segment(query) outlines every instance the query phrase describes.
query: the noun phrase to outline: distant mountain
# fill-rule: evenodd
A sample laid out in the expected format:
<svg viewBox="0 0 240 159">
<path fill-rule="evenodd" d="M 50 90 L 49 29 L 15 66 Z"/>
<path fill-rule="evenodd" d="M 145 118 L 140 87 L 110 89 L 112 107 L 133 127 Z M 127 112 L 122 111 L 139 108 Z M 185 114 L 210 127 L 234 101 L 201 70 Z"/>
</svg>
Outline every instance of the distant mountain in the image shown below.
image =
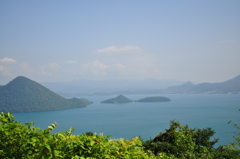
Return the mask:
<svg viewBox="0 0 240 159">
<path fill-rule="evenodd" d="M 189 81 L 190 82 L 183 83 L 182 85 L 178 86 L 171 86 L 166 89 L 167 92 L 170 93 L 186 93 L 194 87 L 195 87 L 195 83 L 194 85 L 193 83 Z"/>
<path fill-rule="evenodd" d="M 109 99 L 101 102 L 102 103 L 128 103 L 133 102 L 133 101 L 122 95 L 117 96 L 119 97 Z"/>
<path fill-rule="evenodd" d="M 26 112 L 45 111 L 56 110 L 74 108 L 78 108 L 87 106 L 87 105 L 92 103 L 93 102 L 86 100 L 88 99 L 80 99 L 74 98 L 70 99 L 66 99 L 53 92 L 47 88 L 34 81 L 22 76 L 20 76 L 14 79 L 6 85 L 0 87 L 0 112 Z"/>
<path fill-rule="evenodd" d="M 125 94 L 125 92 L 138 92 L 147 90 L 158 89 L 164 89 L 170 86 L 175 85 L 179 85 L 183 83 L 183 81 L 167 79 L 151 79 L 127 80 L 123 80 L 117 79 L 119 80 L 79 80 L 68 82 L 47 82 L 41 83 L 41 84 L 57 93 L 61 94 L 65 96 L 80 95 L 99 95 L 120 94 Z"/>
<path fill-rule="evenodd" d="M 203 83 L 195 85 L 193 83 L 189 82 L 183 84 L 179 86 L 175 86 L 169 87 L 168 88 L 161 91 L 163 93 L 186 93 L 205 94 L 229 94 L 227 93 L 234 94 L 239 94 L 240 92 L 240 75 L 236 77 L 227 81 L 219 83 Z"/>
</svg>

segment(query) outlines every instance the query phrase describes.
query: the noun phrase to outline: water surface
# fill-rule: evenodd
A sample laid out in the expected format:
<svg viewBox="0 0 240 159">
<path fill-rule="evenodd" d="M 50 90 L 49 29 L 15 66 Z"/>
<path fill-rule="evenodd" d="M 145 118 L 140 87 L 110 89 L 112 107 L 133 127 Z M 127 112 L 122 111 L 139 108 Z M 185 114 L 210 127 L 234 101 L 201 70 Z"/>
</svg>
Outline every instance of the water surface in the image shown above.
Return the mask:
<svg viewBox="0 0 240 159">
<path fill-rule="evenodd" d="M 227 123 L 231 120 L 236 122 L 234 123 L 240 123 L 240 117 L 238 109 L 240 108 L 240 94 L 215 94 L 211 95 L 197 94 L 170 94 L 166 95 L 160 95 L 170 98 L 172 102 L 141 103 L 133 102 L 135 103 L 119 104 L 103 104 L 99 102 L 117 96 L 92 96 L 84 97 L 94 102 L 94 104 L 90 105 L 85 108 L 71 109 L 55 111 L 26 113 L 14 113 L 15 119 L 24 123 L 34 121 L 36 127 L 47 128 L 52 122 L 56 122 L 60 125 L 53 132 L 58 132 L 69 129 L 71 127 L 75 128 L 74 134 L 81 134 L 89 131 L 99 133 L 104 133 L 104 135 L 110 135 L 114 138 L 121 138 L 130 139 L 135 136 L 140 136 L 145 140 L 155 136 L 160 132 L 168 128 L 170 120 L 177 120 L 183 125 L 187 124 L 192 128 L 203 128 L 210 127 L 214 129 L 216 133 L 214 137 L 221 138 L 217 145 L 227 144 L 233 140 L 232 136 L 234 131 L 237 131 L 232 125 Z M 144 94 L 146 95 L 127 95 L 125 96 L 133 100 L 137 100 L 144 97 L 155 96 L 160 96 L 156 95 Z"/>
</svg>

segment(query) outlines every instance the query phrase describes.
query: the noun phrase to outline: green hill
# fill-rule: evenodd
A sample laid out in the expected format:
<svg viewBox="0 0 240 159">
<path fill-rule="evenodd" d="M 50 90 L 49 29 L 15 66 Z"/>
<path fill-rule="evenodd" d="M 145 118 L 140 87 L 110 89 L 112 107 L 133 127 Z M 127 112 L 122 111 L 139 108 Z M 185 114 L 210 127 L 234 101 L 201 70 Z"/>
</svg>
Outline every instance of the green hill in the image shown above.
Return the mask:
<svg viewBox="0 0 240 159">
<path fill-rule="evenodd" d="M 6 85 L 0 87 L 0 112 L 29 112 L 44 111 L 59 110 L 64 109 L 75 108 L 86 107 L 87 105 L 92 103 L 93 102 L 86 100 L 88 99 L 80 99 L 74 98 L 70 99 L 66 99 L 53 92 L 47 88 L 34 81 L 22 76 L 19 76 L 10 82 Z"/>
<path fill-rule="evenodd" d="M 129 99 L 122 95 L 117 96 L 119 97 L 109 99 L 101 102 L 102 103 L 128 103 L 133 102 L 133 101 Z"/>
<path fill-rule="evenodd" d="M 160 102 L 171 101 L 169 98 L 160 96 L 155 96 L 157 97 L 149 97 L 143 98 L 139 100 L 135 101 L 138 102 Z"/>
</svg>

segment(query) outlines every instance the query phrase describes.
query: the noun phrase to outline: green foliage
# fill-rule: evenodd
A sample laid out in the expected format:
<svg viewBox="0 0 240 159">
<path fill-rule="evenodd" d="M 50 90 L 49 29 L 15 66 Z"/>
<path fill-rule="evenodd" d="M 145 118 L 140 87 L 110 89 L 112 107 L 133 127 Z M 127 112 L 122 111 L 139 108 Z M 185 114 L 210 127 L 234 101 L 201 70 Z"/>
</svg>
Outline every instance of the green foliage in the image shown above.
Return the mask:
<svg viewBox="0 0 240 159">
<path fill-rule="evenodd" d="M 239 132 L 234 132 L 233 138 L 234 137 L 235 138 L 235 142 L 229 144 L 228 147 L 232 149 L 240 149 L 240 133 L 239 129 L 240 131 L 240 126 L 237 125 L 239 124 L 237 124 L 232 121 L 230 121 L 229 124 L 232 123 L 233 125 Z M 240 112 L 240 109 L 239 110 Z"/>
<path fill-rule="evenodd" d="M 232 123 L 234 127 L 238 130 L 238 132 L 234 132 L 233 138 L 234 136 L 235 140 L 235 141 L 227 145 L 221 146 L 220 145 L 216 152 L 215 155 L 217 157 L 221 159 L 222 158 L 235 158 L 233 159 L 237 158 L 240 159 L 240 131 L 239 133 L 240 128 L 237 124 L 232 121 L 230 121 L 229 124 Z"/>
<path fill-rule="evenodd" d="M 213 147 L 215 143 L 217 143 L 219 139 L 214 138 L 211 142 L 210 139 L 215 133 L 213 129 L 212 131 L 212 128 L 206 128 L 200 129 L 196 128 L 191 130 L 194 134 L 192 137 L 194 141 L 197 146 L 197 152 L 200 153 L 203 147 L 205 147 L 209 150 L 211 150 L 215 147 Z"/>
<path fill-rule="evenodd" d="M 133 102 L 133 101 L 129 99 L 122 95 L 117 96 L 119 97 L 109 99 L 101 102 L 102 103 L 128 103 Z"/>
<path fill-rule="evenodd" d="M 238 149 L 233 149 L 229 147 L 227 146 L 229 145 L 224 145 L 223 147 L 222 145 L 220 146 L 216 149 L 215 150 L 214 152 L 213 150 L 213 154 L 214 158 L 219 159 L 240 159 L 240 150 Z"/>
<path fill-rule="evenodd" d="M 138 137 L 136 137 L 129 141 L 124 139 L 109 140 L 109 136 L 96 135 L 94 134 L 91 136 L 85 134 L 79 135 L 72 135 L 73 129 L 59 133 L 51 134 L 50 132 L 58 125 L 55 123 L 53 124 L 46 129 L 41 130 L 33 126 L 32 127 L 33 123 L 29 123 L 23 124 L 20 122 L 14 121 L 14 118 L 11 113 L 2 113 L 0 116 L 0 158 L 12 159 L 29 158 L 39 158 L 43 159 L 48 158 L 60 158 L 69 159 L 67 158 L 82 159 L 86 158 L 89 159 L 115 158 L 124 159 L 142 159 L 146 159 L 157 158 L 150 152 L 144 152 L 141 141 Z"/>
<path fill-rule="evenodd" d="M 227 146 L 221 146 L 216 149 L 212 146 L 217 142 L 217 139 L 210 141 L 210 137 L 215 133 L 211 128 L 201 129 L 190 129 L 187 125 L 181 126 L 179 122 L 175 121 L 171 121 L 169 129 L 164 132 L 162 132 L 154 138 L 143 142 L 139 137 L 135 137 L 130 140 L 120 139 L 110 139 L 110 136 L 97 135 L 91 132 L 86 132 L 85 134 L 77 135 L 72 135 L 73 127 L 66 131 L 53 134 L 51 132 L 57 125 L 57 123 L 52 124 L 46 129 L 41 129 L 33 126 L 33 123 L 28 123 L 22 124 L 21 122 L 15 121 L 13 115 L 10 113 L 0 113 L 0 158 L 13 159 L 19 159 L 23 158 L 28 159 L 42 159 L 49 158 L 58 159 L 62 158 L 66 159 L 70 158 L 75 159 L 111 159 L 115 158 L 122 159 L 158 159 L 162 158 L 167 159 L 194 159 L 198 158 L 203 159 L 211 159 L 215 158 L 220 159 L 236 159 L 240 158 L 240 150 L 230 148 Z"/>
<path fill-rule="evenodd" d="M 178 158 L 187 158 L 192 159 L 199 158 L 210 159 L 214 158 L 221 159 L 236 159 L 240 158 L 240 152 L 239 147 L 233 149 L 228 146 L 219 146 L 218 148 L 214 148 L 214 144 L 218 142 L 218 139 L 209 140 L 216 133 L 210 128 L 206 128 L 200 129 L 196 128 L 191 130 L 187 125 L 182 126 L 179 122 L 175 121 L 171 121 L 169 129 L 164 132 L 162 132 L 154 138 L 143 142 L 143 145 L 147 151 L 148 150 L 152 151 L 156 155 L 161 153 L 165 153 L 168 156 L 172 155 Z"/>
<path fill-rule="evenodd" d="M 186 126 L 181 126 L 178 122 L 174 121 L 171 121 L 170 128 L 165 131 L 167 132 L 162 132 L 153 139 L 147 140 L 143 145 L 146 149 L 150 150 L 156 155 L 159 153 L 163 152 L 167 154 L 171 154 L 177 157 L 184 158 L 184 157 L 189 158 L 197 158 L 198 156 L 199 155 L 195 153 L 197 146 L 193 140 L 194 132 Z M 203 155 L 207 155 L 207 151 L 206 153 L 203 153 Z"/>
<path fill-rule="evenodd" d="M 62 109 L 75 108 L 84 107 L 93 102 L 91 102 L 85 99 L 80 99 L 74 98 L 70 99 L 66 99 L 62 97 L 43 86 L 33 81 L 22 76 L 19 76 L 12 81 L 6 85 L 0 87 L 0 112 L 24 112 L 43 111 L 58 110 Z"/>
<path fill-rule="evenodd" d="M 93 136 L 95 134 L 92 132 L 86 132 L 85 134 L 88 136 Z"/>
<path fill-rule="evenodd" d="M 147 97 L 136 101 L 139 102 L 160 102 L 171 101 L 169 98 L 160 96 L 156 96 L 158 97 Z"/>
<path fill-rule="evenodd" d="M 166 132 L 162 132 L 153 139 L 148 140 L 143 143 L 143 145 L 147 149 L 152 151 L 155 155 L 164 152 L 164 153 L 173 155 L 180 158 L 212 158 L 213 156 L 213 146 L 218 140 L 219 139 L 215 139 L 211 142 L 209 138 L 213 136 L 215 132 L 210 128 L 202 129 L 191 129 L 186 125 L 180 125 L 180 123 L 176 121 L 172 121 L 171 120 L 169 129 L 166 130 Z"/>
<path fill-rule="evenodd" d="M 240 148 L 239 137 L 240 139 L 239 133 L 234 132 L 235 142 L 233 142 L 227 145 L 222 145 L 217 148 L 213 153 L 214 153 L 214 158 L 223 159 L 240 159 Z M 238 130 L 239 128 L 235 123 L 234 125 Z"/>
</svg>

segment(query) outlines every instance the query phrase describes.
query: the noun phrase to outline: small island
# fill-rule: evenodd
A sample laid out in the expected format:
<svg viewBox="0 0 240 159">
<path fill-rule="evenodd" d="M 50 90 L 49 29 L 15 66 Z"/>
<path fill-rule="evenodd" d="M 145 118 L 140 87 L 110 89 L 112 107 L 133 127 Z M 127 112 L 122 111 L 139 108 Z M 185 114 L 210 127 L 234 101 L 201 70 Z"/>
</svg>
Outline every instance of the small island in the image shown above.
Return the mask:
<svg viewBox="0 0 240 159">
<path fill-rule="evenodd" d="M 122 95 L 117 96 L 119 97 L 109 99 L 101 102 L 102 103 L 111 103 L 115 104 L 120 103 L 128 103 L 133 102 L 133 101 Z"/>
<path fill-rule="evenodd" d="M 155 96 L 157 97 L 149 97 L 143 98 L 139 100 L 135 101 L 136 102 L 162 102 L 171 101 L 169 98 L 160 96 Z"/>
</svg>

